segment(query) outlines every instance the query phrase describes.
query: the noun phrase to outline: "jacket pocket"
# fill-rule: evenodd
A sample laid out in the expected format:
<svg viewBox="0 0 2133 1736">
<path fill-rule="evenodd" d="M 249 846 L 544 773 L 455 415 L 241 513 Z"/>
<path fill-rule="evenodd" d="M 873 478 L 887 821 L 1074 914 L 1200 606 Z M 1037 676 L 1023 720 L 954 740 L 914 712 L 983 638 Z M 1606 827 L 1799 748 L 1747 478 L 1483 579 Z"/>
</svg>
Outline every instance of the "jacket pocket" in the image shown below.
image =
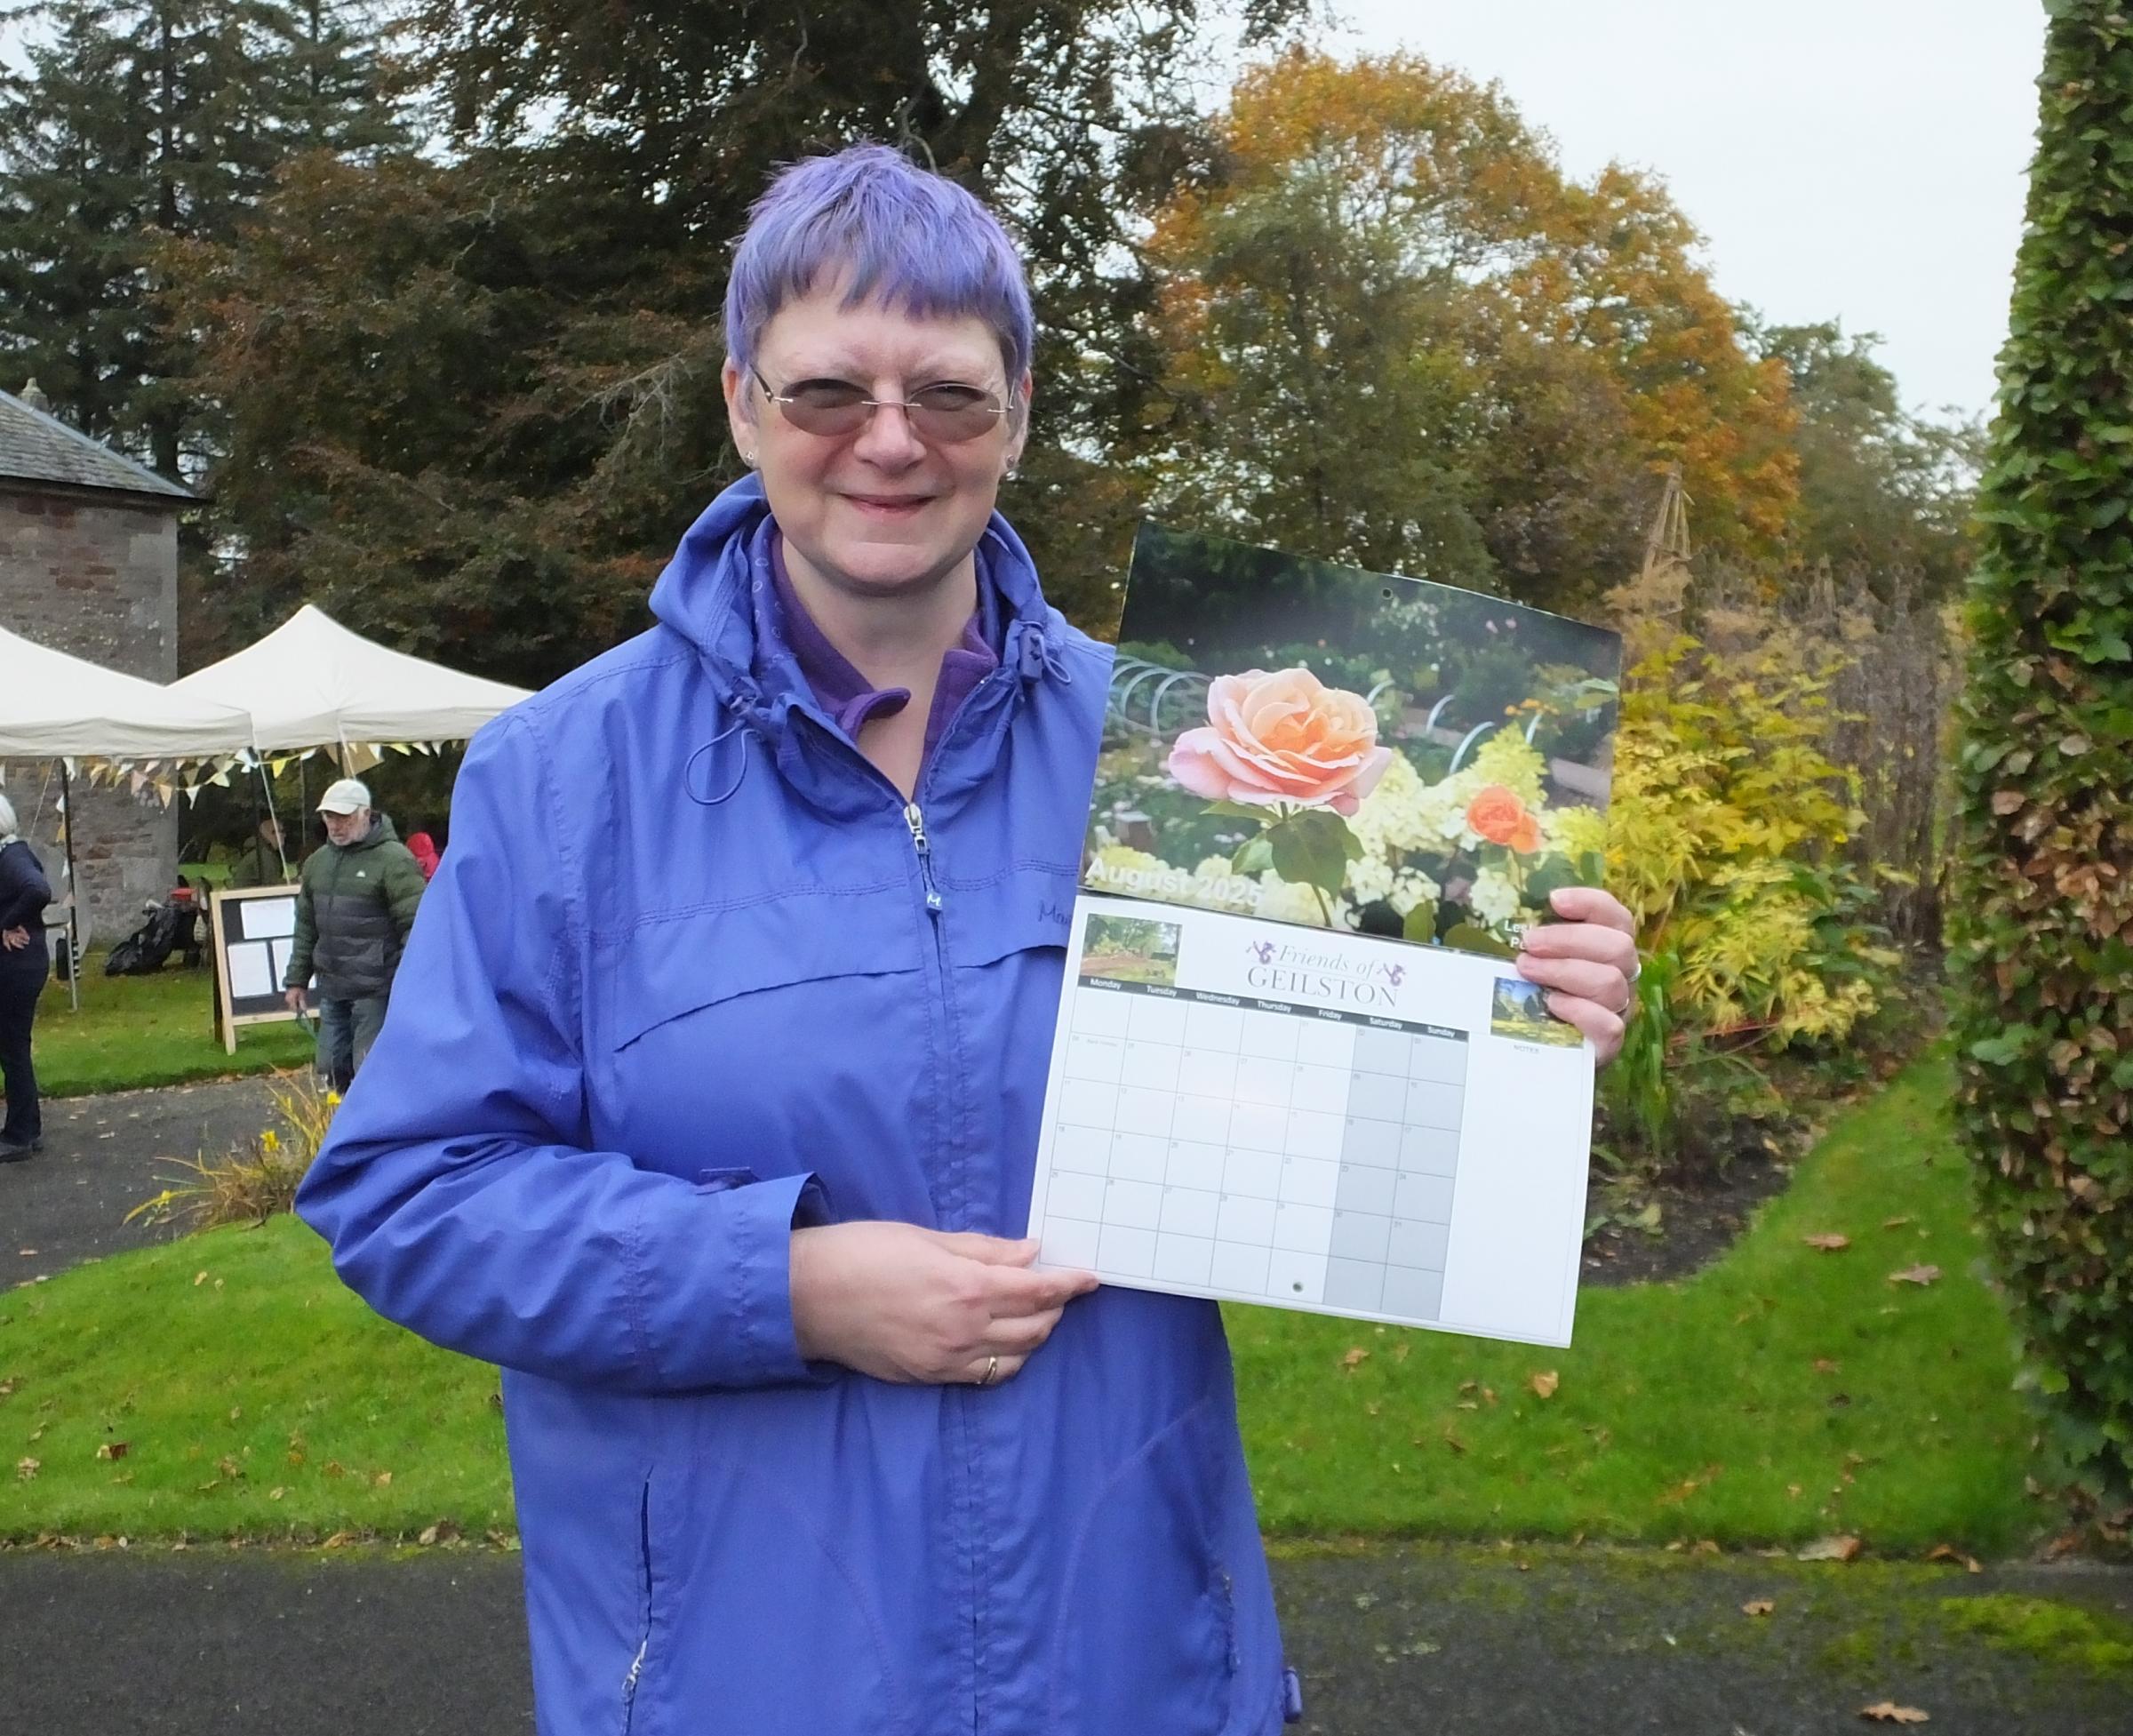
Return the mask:
<svg viewBox="0 0 2133 1736">
<path fill-rule="evenodd" d="M 651 1652 L 654 1582 L 652 1553 L 651 1477 L 646 1477 L 642 1492 L 636 1562 L 639 1577 L 639 1642 L 621 1685 L 621 1736 L 637 1736 L 642 1728 L 636 1716 L 639 1691 Z"/>
<path fill-rule="evenodd" d="M 1178 1417 L 1121 1466 L 1084 1513 L 1066 1561 L 1052 1657 L 1049 1729 L 1057 1736 L 1101 1736 L 1125 1730 L 1163 1732 L 1165 1736 L 1220 1736 L 1230 1725 L 1239 1663 L 1233 1576 L 1217 1545 L 1226 1459 L 1216 1438 L 1218 1404 L 1210 1396 Z"/>
</svg>

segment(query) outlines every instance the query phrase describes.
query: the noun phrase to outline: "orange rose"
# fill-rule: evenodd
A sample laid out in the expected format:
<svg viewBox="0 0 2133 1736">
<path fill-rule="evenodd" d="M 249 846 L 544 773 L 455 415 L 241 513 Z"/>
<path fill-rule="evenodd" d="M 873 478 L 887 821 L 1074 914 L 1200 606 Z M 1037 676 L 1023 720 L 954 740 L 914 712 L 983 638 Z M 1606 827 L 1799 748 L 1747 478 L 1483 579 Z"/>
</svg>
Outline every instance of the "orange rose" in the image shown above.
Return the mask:
<svg viewBox="0 0 2133 1736">
<path fill-rule="evenodd" d="M 1515 794 L 1499 784 L 1482 788 L 1471 800 L 1466 815 L 1466 827 L 1482 838 L 1523 853 L 1538 850 L 1542 841 L 1538 821 Z"/>
<path fill-rule="evenodd" d="M 1382 776 L 1393 750 L 1377 745 L 1377 717 L 1361 694 L 1325 687 L 1311 671 L 1299 667 L 1270 673 L 1254 670 L 1216 677 L 1209 688 L 1209 724 L 1181 734 L 1169 756 L 1169 772 L 1181 787 L 1204 798 L 1263 805 L 1325 806 L 1344 816 L 1351 816 Z"/>
</svg>

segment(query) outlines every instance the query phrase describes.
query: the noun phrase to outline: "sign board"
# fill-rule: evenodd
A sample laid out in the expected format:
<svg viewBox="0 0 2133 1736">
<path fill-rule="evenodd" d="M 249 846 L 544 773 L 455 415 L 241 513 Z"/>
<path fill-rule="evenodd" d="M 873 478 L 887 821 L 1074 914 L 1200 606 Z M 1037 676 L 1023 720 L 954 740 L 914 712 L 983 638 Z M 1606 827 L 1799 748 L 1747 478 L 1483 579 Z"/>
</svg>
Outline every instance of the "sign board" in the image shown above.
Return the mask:
<svg viewBox="0 0 2133 1736">
<path fill-rule="evenodd" d="M 226 1052 L 235 1054 L 239 1026 L 294 1020 L 309 1013 L 312 992 L 308 989 L 305 1015 L 289 1010 L 282 985 L 293 948 L 299 889 L 292 884 L 214 892 L 211 908 L 212 946 Z"/>
</svg>

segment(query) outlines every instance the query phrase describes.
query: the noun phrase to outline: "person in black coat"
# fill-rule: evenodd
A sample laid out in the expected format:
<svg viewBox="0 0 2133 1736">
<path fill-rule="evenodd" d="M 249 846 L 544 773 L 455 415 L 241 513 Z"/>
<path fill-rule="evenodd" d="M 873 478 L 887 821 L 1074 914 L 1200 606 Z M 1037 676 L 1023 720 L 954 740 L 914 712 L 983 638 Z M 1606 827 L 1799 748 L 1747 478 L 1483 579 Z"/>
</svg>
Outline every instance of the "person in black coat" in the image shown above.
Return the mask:
<svg viewBox="0 0 2133 1736">
<path fill-rule="evenodd" d="M 0 1088 L 5 1092 L 5 1123 L 0 1125 L 0 1163 L 20 1161 L 42 1148 L 41 1112 L 31 1053 L 31 1031 L 38 1000 L 51 970 L 42 912 L 52 900 L 52 891 L 35 850 L 18 836 L 17 816 L 4 796 L 0 796 Z"/>
</svg>

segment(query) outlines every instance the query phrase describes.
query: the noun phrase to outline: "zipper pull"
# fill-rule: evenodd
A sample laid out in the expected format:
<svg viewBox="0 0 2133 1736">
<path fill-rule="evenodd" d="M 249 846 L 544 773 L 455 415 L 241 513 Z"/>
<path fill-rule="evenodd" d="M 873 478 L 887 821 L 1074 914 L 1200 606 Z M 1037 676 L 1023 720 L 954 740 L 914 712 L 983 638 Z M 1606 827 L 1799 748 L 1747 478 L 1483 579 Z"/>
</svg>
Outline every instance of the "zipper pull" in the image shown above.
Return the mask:
<svg viewBox="0 0 2133 1736">
<path fill-rule="evenodd" d="M 926 893 L 926 907 L 930 914 L 938 915 L 942 908 L 942 899 L 934 883 L 931 856 L 931 844 L 925 830 L 923 812 L 914 800 L 907 804 L 904 811 L 904 817 L 918 858 Z"/>
</svg>

